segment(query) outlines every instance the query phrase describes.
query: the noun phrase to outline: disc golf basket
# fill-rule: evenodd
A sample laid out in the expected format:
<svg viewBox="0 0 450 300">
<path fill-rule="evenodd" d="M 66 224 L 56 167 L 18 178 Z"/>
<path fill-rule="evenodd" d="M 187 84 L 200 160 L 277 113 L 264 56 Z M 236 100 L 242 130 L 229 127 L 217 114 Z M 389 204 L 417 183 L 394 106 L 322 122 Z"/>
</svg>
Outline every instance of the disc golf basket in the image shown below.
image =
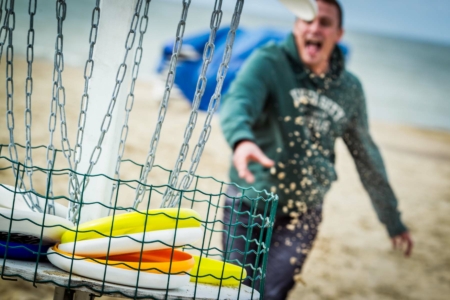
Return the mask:
<svg viewBox="0 0 450 300">
<path fill-rule="evenodd" d="M 29 22 L 26 41 L 15 41 L 17 3 L 13 0 L 0 0 L 0 59 L 5 68 L 6 132 L 9 140 L 0 142 L 0 270 L 2 280 L 26 280 L 35 286 L 50 284 L 56 286 L 54 299 L 91 299 L 105 295 L 137 299 L 257 299 L 263 298 L 265 271 L 277 201 L 273 194 L 248 188 L 239 188 L 239 195 L 230 198 L 236 206 L 223 206 L 222 201 L 230 184 L 195 174 L 206 143 L 211 133 L 211 122 L 220 102 L 222 86 L 227 70 L 244 0 L 237 0 L 222 61 L 217 71 L 216 89 L 210 100 L 202 130 L 193 150 L 189 167 L 183 169 L 184 162 L 188 159 L 189 145 L 198 117 L 198 110 L 206 85 L 205 75 L 214 54 L 214 40 L 222 20 L 222 0 L 211 1 L 210 37 L 203 53 L 203 67 L 196 86 L 194 99 L 177 159 L 172 170 L 155 165 L 156 152 L 167 110 L 191 1 L 179 0 L 182 12 L 175 32 L 175 41 L 157 117 L 146 157 L 139 162 L 124 158 L 130 120 L 135 99 L 135 88 L 144 51 L 143 42 L 149 22 L 150 0 L 92 0 L 92 7 L 83 7 L 91 17 L 90 34 L 85 39 L 89 53 L 85 63 L 83 92 L 77 96 L 80 108 L 75 139 L 69 138 L 65 104 L 73 94 L 67 93 L 64 84 L 64 43 L 68 37 L 64 35 L 65 17 L 70 8 L 70 1 L 55 0 L 56 29 L 52 32 L 54 44 L 52 83 L 48 83 L 49 117 L 45 127 L 32 124 L 32 101 L 38 90 L 34 78 L 37 66 L 34 60 L 35 40 L 45 33 L 35 34 L 34 23 L 38 20 L 40 0 L 29 0 L 27 7 Z M 14 76 L 14 67 L 20 59 L 25 63 L 27 71 L 25 79 Z M 32 144 L 33 132 L 48 134 L 48 143 L 43 145 Z M 222 210 L 229 210 L 234 217 L 231 223 L 225 225 L 221 218 Z M 234 208 L 244 201 L 251 204 L 250 211 L 241 211 Z M 233 245 L 239 238 L 245 241 L 246 251 L 242 252 Z M 26 48 L 25 58 L 14 57 L 14 50 L 21 47 Z M 26 96 L 18 98 L 14 92 L 21 83 L 24 87 Z M 22 116 L 26 132 L 18 132 L 15 125 Z M 13 106 L 19 101 L 25 101 L 25 110 L 19 113 Z M 238 226 L 247 228 L 247 236 L 234 235 Z M 157 185 L 150 180 L 150 173 L 167 183 Z M 25 134 L 25 144 L 16 143 L 16 136 Z M 226 250 L 218 246 L 222 236 L 226 239 Z M 131 180 L 121 178 L 124 170 L 133 176 Z M 261 233 L 258 239 L 250 238 L 254 229 Z M 230 253 L 240 253 L 241 259 L 230 259 Z M 115 75 L 114 83 L 109 80 L 112 71 Z M 249 253 L 256 258 L 248 261 Z"/>
</svg>

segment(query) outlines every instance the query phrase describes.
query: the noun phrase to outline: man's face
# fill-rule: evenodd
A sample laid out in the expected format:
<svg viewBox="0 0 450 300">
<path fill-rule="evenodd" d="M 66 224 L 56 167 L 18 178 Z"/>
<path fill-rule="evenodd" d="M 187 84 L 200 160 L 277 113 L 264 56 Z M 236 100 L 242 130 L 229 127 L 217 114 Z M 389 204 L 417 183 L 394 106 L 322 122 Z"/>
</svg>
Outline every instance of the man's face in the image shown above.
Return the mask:
<svg viewBox="0 0 450 300">
<path fill-rule="evenodd" d="M 343 34 L 343 30 L 339 26 L 339 17 L 338 10 L 335 6 L 318 0 L 318 15 L 313 21 L 308 22 L 298 19 L 296 20 L 293 31 L 298 49 L 303 63 L 310 68 L 314 70 L 315 68 L 327 65 L 332 52 L 337 42 L 339 41 Z"/>
</svg>

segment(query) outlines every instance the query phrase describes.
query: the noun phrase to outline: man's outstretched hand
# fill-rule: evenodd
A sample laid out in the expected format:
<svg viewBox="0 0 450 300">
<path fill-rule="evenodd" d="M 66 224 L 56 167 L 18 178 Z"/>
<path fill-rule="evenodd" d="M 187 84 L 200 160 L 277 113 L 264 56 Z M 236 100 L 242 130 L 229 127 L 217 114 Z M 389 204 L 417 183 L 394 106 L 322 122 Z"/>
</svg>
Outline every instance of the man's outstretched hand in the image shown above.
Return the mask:
<svg viewBox="0 0 450 300">
<path fill-rule="evenodd" d="M 413 247 L 413 242 L 410 234 L 408 231 L 396 236 L 392 238 L 391 238 L 394 250 L 395 249 L 397 249 L 404 252 L 405 256 L 408 257 L 411 255 Z"/>
<path fill-rule="evenodd" d="M 274 162 L 265 155 L 262 151 L 254 142 L 250 141 L 243 141 L 239 142 L 234 151 L 233 157 L 233 161 L 234 165 L 238 172 L 239 177 L 245 179 L 249 183 L 253 183 L 255 179 L 253 174 L 248 170 L 247 166 L 249 161 L 253 161 L 259 163 L 265 167 L 269 168 L 274 166 Z"/>
</svg>

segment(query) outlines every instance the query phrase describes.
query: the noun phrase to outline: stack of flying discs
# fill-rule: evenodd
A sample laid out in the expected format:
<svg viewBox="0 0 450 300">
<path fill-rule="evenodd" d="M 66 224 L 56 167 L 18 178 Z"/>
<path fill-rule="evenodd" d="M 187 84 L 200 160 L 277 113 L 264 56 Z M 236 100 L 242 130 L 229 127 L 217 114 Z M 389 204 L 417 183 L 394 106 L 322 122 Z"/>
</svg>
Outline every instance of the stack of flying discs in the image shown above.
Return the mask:
<svg viewBox="0 0 450 300">
<path fill-rule="evenodd" d="M 102 218 L 84 223 L 70 230 L 66 230 L 62 236 L 60 244 L 48 249 L 48 260 L 57 267 L 75 274 L 92 278 L 125 285 L 159 289 L 172 288 L 178 288 L 188 283 L 190 279 L 189 273 L 194 266 L 195 260 L 190 254 L 172 248 L 194 243 L 203 236 L 199 214 L 191 209 L 168 208 L 151 210 L 144 212 L 133 212 Z"/>
<path fill-rule="evenodd" d="M 151 210 L 144 212 L 134 212 L 117 215 L 86 222 L 72 229 L 65 231 L 61 238 L 61 243 L 48 249 L 48 258 L 50 262 L 60 269 L 93 279 L 131 286 L 160 289 L 182 287 L 190 281 L 218 285 L 237 286 L 246 275 L 246 271 L 242 267 L 201 256 L 197 256 L 172 248 L 194 243 L 202 237 L 203 233 L 201 228 L 200 215 L 191 209 L 168 208 Z"/>
</svg>

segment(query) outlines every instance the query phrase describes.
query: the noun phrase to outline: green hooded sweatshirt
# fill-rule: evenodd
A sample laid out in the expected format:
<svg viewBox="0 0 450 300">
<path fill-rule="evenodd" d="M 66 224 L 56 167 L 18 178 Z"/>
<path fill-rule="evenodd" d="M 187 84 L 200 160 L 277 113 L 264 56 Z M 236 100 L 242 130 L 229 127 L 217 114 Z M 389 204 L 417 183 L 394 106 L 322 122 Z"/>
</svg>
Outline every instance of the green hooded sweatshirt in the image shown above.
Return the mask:
<svg viewBox="0 0 450 300">
<path fill-rule="evenodd" d="M 249 163 L 249 169 L 255 176 L 255 182 L 251 185 L 258 190 L 270 190 L 279 196 L 278 215 L 297 216 L 308 207 L 322 203 L 326 193 L 336 179 L 334 146 L 337 138 L 342 137 L 354 160 L 362 182 L 369 195 L 380 220 L 386 226 L 390 236 L 401 234 L 407 230 L 401 221 L 396 198 L 390 186 L 380 153 L 370 136 L 366 108 L 365 98 L 361 84 L 355 76 L 345 70 L 343 55 L 337 46 L 333 52 L 328 73 L 323 76 L 317 76 L 304 66 L 300 59 L 292 33 L 282 44 L 271 43 L 255 51 L 244 65 L 224 98 L 220 113 L 222 130 L 229 145 L 234 148 L 239 141 L 248 140 L 255 142 L 269 158 L 275 161 L 276 166 L 269 169 L 257 163 Z M 239 177 L 235 168 L 231 163 L 230 180 L 243 187 L 250 185 Z M 257 195 L 246 194 L 250 198 Z"/>
</svg>

